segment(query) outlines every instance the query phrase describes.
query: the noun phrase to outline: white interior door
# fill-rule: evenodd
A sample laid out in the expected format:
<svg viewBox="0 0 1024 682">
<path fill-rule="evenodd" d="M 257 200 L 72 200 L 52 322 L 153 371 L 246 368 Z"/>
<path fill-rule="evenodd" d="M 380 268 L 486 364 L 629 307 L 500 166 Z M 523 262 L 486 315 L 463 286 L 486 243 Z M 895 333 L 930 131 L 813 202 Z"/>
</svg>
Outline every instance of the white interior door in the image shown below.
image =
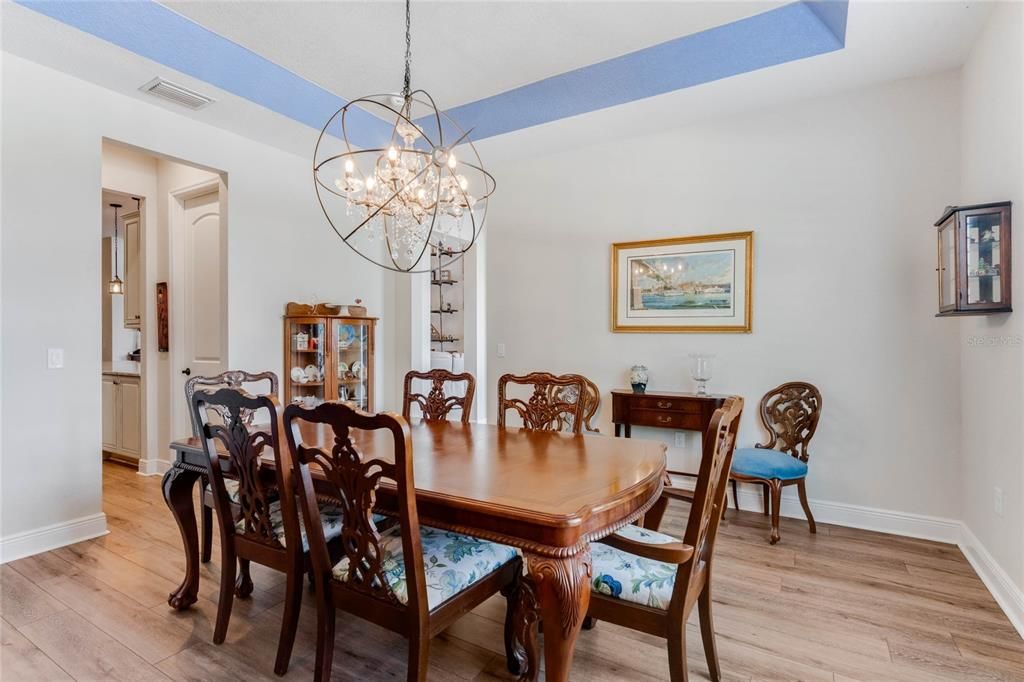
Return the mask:
<svg viewBox="0 0 1024 682">
<path fill-rule="evenodd" d="M 182 280 L 175 288 L 182 304 L 178 318 L 181 325 L 182 350 L 180 366 L 175 369 L 175 399 L 173 438 L 190 433 L 191 429 L 188 411 L 184 398 L 184 383 L 188 376 L 211 376 L 226 371 L 226 300 L 222 272 L 224 262 L 221 208 L 218 190 L 184 199 L 179 231 Z"/>
</svg>

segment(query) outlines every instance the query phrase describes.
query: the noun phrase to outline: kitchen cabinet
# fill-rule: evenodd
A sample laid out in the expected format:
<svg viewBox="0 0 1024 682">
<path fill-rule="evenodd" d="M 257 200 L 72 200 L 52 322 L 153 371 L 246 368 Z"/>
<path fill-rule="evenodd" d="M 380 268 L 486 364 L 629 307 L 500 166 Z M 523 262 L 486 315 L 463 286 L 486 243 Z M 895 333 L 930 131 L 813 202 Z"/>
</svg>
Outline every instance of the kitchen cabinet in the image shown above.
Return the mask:
<svg viewBox="0 0 1024 682">
<path fill-rule="evenodd" d="M 139 376 L 116 373 L 104 373 L 102 379 L 102 444 L 104 453 L 120 458 L 138 460 L 141 455 L 142 432 L 141 425 L 141 384 Z"/>
<path fill-rule="evenodd" d="M 132 329 L 141 329 L 141 306 L 144 298 L 141 294 L 141 213 L 137 210 L 124 214 L 123 219 L 124 243 L 124 327 Z"/>
</svg>

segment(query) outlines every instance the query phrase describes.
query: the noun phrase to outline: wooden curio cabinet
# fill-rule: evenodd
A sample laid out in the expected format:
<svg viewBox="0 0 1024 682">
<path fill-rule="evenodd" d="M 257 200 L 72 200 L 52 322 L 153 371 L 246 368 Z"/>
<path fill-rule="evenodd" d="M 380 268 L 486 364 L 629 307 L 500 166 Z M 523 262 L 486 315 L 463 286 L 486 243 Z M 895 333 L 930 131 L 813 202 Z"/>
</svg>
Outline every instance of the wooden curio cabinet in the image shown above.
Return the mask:
<svg viewBox="0 0 1024 682">
<path fill-rule="evenodd" d="M 284 404 L 299 403 L 311 408 L 327 400 L 347 400 L 365 411 L 374 411 L 375 324 L 378 318 L 334 314 L 341 306 L 289 304 L 284 320 Z"/>
<path fill-rule="evenodd" d="M 1011 202 L 999 202 L 980 205 L 948 207 L 936 224 L 937 231 L 938 263 L 937 271 L 939 312 L 937 316 L 974 315 L 1011 312 Z"/>
</svg>

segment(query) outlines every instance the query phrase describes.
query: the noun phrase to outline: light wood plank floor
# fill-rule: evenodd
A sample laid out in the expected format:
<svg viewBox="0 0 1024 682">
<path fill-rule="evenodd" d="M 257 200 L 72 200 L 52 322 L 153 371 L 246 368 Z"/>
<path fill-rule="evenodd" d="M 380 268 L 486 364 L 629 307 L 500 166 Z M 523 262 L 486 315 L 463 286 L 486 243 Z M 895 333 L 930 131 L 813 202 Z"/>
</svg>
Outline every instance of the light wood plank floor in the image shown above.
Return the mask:
<svg viewBox="0 0 1024 682">
<path fill-rule="evenodd" d="M 956 547 L 819 524 L 818 536 L 810 536 L 804 523 L 784 519 L 781 545 L 767 545 L 767 521 L 761 514 L 729 512 L 722 527 L 716 562 L 715 605 L 721 665 L 726 680 L 1024 680 L 1024 644 Z M 283 600 L 282 576 L 253 565 L 256 590 L 249 600 L 237 600 L 226 644 L 211 644 L 218 575 L 217 560 L 202 568 L 200 602 L 184 614 L 169 610 L 165 599 L 183 574 L 183 556 L 176 527 L 161 498 L 159 478 L 142 478 L 126 467 L 104 465 L 104 505 L 111 533 L 104 537 L 10 563 L 2 567 L 2 646 L 0 677 L 5 681 L 38 680 L 275 679 L 272 673 Z M 495 598 L 474 611 L 432 643 L 430 680 L 505 680 L 502 638 L 503 599 Z M 664 641 L 602 623 L 579 637 L 573 671 L 576 680 L 664 680 L 669 676 Z M 405 640 L 355 618 L 340 618 L 337 636 L 334 678 L 341 680 L 405 679 Z M 288 680 L 310 679 L 312 672 L 314 608 L 307 598 Z M 688 639 L 691 678 L 708 679 L 695 620 Z M 665 529 L 681 535 L 686 507 L 672 511 Z"/>
</svg>

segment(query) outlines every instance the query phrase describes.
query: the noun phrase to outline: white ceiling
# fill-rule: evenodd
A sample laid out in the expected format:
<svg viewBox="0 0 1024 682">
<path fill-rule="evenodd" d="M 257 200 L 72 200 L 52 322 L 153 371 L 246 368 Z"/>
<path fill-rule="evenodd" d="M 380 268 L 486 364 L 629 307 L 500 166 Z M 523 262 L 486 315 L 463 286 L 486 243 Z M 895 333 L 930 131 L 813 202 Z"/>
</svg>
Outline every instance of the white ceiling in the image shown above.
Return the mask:
<svg viewBox="0 0 1024 682">
<path fill-rule="evenodd" d="M 614 2 L 570 2 L 562 1 L 481 2 L 451 1 L 412 2 L 413 86 L 428 90 L 443 110 L 490 96 L 532 82 L 771 9 L 786 3 L 775 0 L 723 2 L 719 1 L 682 2 L 630 0 Z M 237 1 L 211 0 L 200 2 L 161 2 L 167 7 L 348 100 L 364 95 L 399 91 L 402 85 L 404 48 L 404 2 L 390 0 L 329 2 Z"/>
<path fill-rule="evenodd" d="M 992 6 L 983 2 L 872 2 L 851 1 L 845 49 L 491 138 L 480 143 L 485 163 L 559 150 L 600 138 L 666 130 L 691 121 L 958 67 L 964 62 Z M 661 2 L 500 2 L 414 3 L 414 80 L 448 105 L 474 99 L 750 13 L 753 4 Z M 400 87 L 402 34 L 400 5 L 389 2 L 297 2 L 172 4 L 175 8 L 248 47 L 345 97 Z M 3 50 L 235 133 L 304 156 L 310 155 L 318 131 L 11 2 L 1 2 Z M 159 74 L 216 98 L 217 102 L 195 113 L 137 92 L 137 88 Z M 350 56 L 364 52 L 373 57 L 370 38 L 378 32 L 390 37 L 378 64 Z M 458 49 L 449 49 L 451 32 L 441 26 L 459 31 Z M 335 26 L 343 17 L 361 26 L 364 30 Z M 227 22 L 219 30 L 210 23 Z M 778 3 L 759 5 L 766 10 Z"/>
</svg>

